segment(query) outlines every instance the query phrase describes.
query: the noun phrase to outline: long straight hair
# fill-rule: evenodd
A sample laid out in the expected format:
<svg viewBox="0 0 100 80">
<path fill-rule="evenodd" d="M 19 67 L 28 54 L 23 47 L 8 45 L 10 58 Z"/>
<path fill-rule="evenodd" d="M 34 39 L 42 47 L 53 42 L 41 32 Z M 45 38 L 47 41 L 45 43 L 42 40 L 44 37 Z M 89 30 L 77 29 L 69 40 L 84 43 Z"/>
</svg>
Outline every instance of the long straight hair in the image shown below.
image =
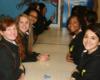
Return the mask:
<svg viewBox="0 0 100 80">
<path fill-rule="evenodd" d="M 29 28 L 28 33 L 29 31 L 28 40 L 28 47 L 27 48 L 29 49 L 27 49 L 29 53 L 32 53 L 33 47 L 33 31 L 31 23 L 29 24 Z M 24 35 L 22 31 L 20 30 L 19 29 L 19 25 L 20 17 L 24 17 L 28 19 L 30 23 L 30 21 L 29 16 L 25 14 L 22 14 L 18 16 L 16 20 L 16 23 L 18 27 L 17 30 L 18 28 L 18 33 L 22 36 L 19 36 L 19 38 L 21 41 L 21 37 L 25 36 Z M 22 40 L 21 42 L 20 40 L 21 43 L 23 47 L 20 48 L 20 52 L 25 54 L 25 45 L 22 44 Z M 24 48 L 24 49 L 23 50 L 23 48 Z"/>
</svg>

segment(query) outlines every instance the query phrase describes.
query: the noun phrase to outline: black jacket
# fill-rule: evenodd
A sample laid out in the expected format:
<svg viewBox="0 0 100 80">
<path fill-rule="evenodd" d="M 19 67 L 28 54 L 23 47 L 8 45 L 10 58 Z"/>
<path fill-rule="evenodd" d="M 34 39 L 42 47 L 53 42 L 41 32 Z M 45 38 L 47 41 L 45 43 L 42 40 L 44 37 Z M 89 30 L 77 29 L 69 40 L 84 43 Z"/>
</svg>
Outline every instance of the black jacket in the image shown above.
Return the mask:
<svg viewBox="0 0 100 80">
<path fill-rule="evenodd" d="M 25 59 L 21 61 L 26 62 L 28 62 L 35 61 L 33 62 L 37 61 L 37 56 L 41 53 L 34 52 L 30 53 L 28 50 L 28 37 L 30 37 L 26 34 L 21 35 L 19 32 L 19 34 L 21 38 L 22 43 L 25 49 Z"/>
<path fill-rule="evenodd" d="M 79 72 L 74 72 L 73 75 L 76 79 L 77 80 L 100 80 L 100 46 L 98 49 L 91 54 L 83 53 L 83 55 L 80 61 L 80 63 L 78 67 L 77 68 Z"/>
<path fill-rule="evenodd" d="M 18 80 L 18 79 L 20 76 L 22 72 L 23 71 L 19 69 L 20 64 L 20 60 L 18 50 L 18 46 L 9 42 L 2 38 L 2 40 L 0 42 L 0 80 Z"/>
<path fill-rule="evenodd" d="M 41 26 L 43 30 L 47 30 L 49 26 L 52 22 L 50 19 L 48 21 L 44 15 L 43 17 L 40 13 L 39 15 L 39 23 Z"/>
<path fill-rule="evenodd" d="M 78 65 L 79 63 L 79 59 L 80 61 L 81 54 L 84 49 L 83 43 L 83 39 L 84 33 L 83 32 L 79 32 L 76 36 L 76 37 L 72 39 L 69 45 L 69 50 L 71 54 L 71 56 L 73 59 L 74 63 Z"/>
</svg>

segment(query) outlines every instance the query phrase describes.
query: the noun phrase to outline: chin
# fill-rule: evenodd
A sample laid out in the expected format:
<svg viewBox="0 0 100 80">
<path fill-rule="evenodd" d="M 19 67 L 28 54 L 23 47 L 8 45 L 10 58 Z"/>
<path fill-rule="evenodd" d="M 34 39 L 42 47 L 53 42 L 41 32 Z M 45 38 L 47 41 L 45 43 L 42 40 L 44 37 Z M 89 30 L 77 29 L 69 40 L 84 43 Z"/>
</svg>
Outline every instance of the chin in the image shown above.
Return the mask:
<svg viewBox="0 0 100 80">
<path fill-rule="evenodd" d="M 85 49 L 89 50 L 90 49 L 90 45 L 89 47 L 85 47 Z"/>
<path fill-rule="evenodd" d="M 11 38 L 10 40 L 14 41 L 16 38 Z"/>
<path fill-rule="evenodd" d="M 90 49 L 90 46 L 85 46 L 85 49 Z"/>
</svg>

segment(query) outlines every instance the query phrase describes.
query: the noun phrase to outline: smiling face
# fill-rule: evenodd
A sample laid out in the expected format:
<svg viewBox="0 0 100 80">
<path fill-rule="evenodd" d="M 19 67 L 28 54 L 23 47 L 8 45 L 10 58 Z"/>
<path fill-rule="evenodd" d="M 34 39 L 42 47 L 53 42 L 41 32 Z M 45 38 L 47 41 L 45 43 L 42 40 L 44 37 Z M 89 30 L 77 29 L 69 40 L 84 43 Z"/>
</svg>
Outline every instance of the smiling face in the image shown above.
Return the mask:
<svg viewBox="0 0 100 80">
<path fill-rule="evenodd" d="M 35 24 L 36 23 L 38 19 L 38 15 L 36 11 L 32 11 L 29 13 L 31 24 Z"/>
<path fill-rule="evenodd" d="M 30 23 L 28 18 L 24 16 L 21 16 L 18 23 L 19 30 L 24 33 L 28 31 L 29 29 Z"/>
<path fill-rule="evenodd" d="M 76 18 L 75 16 L 71 18 L 68 25 L 68 29 L 69 29 L 71 33 L 77 33 L 77 30 L 78 32 L 80 28 L 80 24 L 77 18 L 77 16 Z"/>
<path fill-rule="evenodd" d="M 86 50 L 90 51 L 88 52 L 91 53 L 97 49 L 99 44 L 100 44 L 99 38 L 93 31 L 89 30 L 87 30 L 84 36 L 83 40 L 84 48 L 85 46 Z"/>
<path fill-rule="evenodd" d="M 11 25 L 8 27 L 7 27 L 5 31 L 2 31 L 2 35 L 6 40 L 10 41 L 14 41 L 15 40 L 17 36 L 17 31 L 16 26 L 17 25 L 13 24 Z"/>
</svg>

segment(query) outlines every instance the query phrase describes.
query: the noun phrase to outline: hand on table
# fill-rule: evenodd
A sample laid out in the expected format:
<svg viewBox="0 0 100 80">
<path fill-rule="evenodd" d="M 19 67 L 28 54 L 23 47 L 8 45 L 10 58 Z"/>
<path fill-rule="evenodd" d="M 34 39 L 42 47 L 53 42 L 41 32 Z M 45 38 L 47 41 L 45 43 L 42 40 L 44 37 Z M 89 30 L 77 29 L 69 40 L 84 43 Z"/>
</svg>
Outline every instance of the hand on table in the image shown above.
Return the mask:
<svg viewBox="0 0 100 80">
<path fill-rule="evenodd" d="M 47 54 L 40 54 L 38 57 L 38 61 L 48 61 L 49 59 L 49 55 Z"/>
<path fill-rule="evenodd" d="M 68 53 L 66 57 L 66 60 L 69 62 L 73 62 L 73 58 L 72 58 L 70 53 Z"/>
</svg>

